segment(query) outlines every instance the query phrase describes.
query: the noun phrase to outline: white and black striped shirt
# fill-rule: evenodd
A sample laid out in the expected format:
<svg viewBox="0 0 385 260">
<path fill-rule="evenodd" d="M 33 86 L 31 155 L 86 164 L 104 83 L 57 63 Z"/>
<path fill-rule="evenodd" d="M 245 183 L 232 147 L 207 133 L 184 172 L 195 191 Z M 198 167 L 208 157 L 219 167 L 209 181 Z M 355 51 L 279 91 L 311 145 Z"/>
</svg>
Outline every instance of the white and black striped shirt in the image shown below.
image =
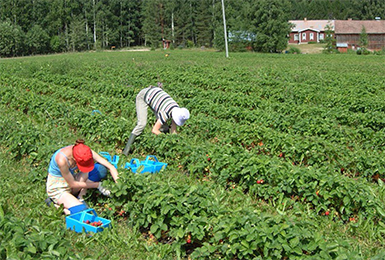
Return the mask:
<svg viewBox="0 0 385 260">
<path fill-rule="evenodd" d="M 151 108 L 155 113 L 157 117 L 161 121 L 162 125 L 169 119 L 171 118 L 171 113 L 172 109 L 180 106 L 171 98 L 172 97 L 168 94 L 162 89 L 158 87 L 151 87 L 147 92 L 145 95 L 145 101 Z"/>
</svg>

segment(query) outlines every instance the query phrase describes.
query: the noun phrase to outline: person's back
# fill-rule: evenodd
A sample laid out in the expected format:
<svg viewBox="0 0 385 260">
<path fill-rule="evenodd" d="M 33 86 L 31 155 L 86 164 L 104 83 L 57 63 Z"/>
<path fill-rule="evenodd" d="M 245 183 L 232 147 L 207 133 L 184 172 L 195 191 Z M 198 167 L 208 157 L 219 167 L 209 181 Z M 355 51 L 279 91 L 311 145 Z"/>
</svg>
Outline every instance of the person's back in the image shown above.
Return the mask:
<svg viewBox="0 0 385 260">
<path fill-rule="evenodd" d="M 156 115 L 157 119 L 160 119 L 163 125 L 170 117 L 171 119 L 171 113 L 172 109 L 179 106 L 171 97 L 171 96 L 162 89 L 158 87 L 152 87 L 150 88 L 149 88 L 144 97 L 145 102 L 149 105 Z"/>
</svg>

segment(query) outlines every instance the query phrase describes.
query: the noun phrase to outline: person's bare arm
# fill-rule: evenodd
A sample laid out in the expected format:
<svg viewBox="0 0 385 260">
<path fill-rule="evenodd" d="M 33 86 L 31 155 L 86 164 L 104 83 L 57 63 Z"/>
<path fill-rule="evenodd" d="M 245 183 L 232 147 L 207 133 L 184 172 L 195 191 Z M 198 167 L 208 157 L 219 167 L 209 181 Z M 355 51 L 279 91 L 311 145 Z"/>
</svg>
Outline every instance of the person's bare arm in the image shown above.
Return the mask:
<svg viewBox="0 0 385 260">
<path fill-rule="evenodd" d="M 175 120 L 172 120 L 171 127 L 171 131 L 169 131 L 173 134 L 177 134 L 177 126 L 175 122 L 173 121 Z"/>
<path fill-rule="evenodd" d="M 162 125 L 161 121 L 160 120 L 159 118 L 154 125 L 152 129 L 152 133 L 156 134 L 157 135 L 161 134 L 162 132 L 161 133 L 160 129 Z"/>
<path fill-rule="evenodd" d="M 118 172 L 116 168 L 104 158 L 97 153 L 93 151 L 92 152 L 94 160 L 107 168 L 110 172 L 110 173 L 114 180 L 116 182 L 118 178 Z"/>
<path fill-rule="evenodd" d="M 99 183 L 98 182 L 94 183 L 82 181 L 76 181 L 73 176 L 70 172 L 68 166 L 67 161 L 65 158 L 61 157 L 59 157 L 57 161 L 61 174 L 68 184 L 70 188 L 75 188 L 73 189 L 80 188 L 98 188 Z"/>
</svg>

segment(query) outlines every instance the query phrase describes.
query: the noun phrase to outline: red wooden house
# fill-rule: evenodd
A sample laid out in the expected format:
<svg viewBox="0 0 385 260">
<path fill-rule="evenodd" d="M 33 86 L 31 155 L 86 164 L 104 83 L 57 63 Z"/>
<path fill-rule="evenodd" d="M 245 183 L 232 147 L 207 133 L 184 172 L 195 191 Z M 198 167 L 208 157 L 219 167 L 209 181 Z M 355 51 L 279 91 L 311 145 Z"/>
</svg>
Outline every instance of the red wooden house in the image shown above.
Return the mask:
<svg viewBox="0 0 385 260">
<path fill-rule="evenodd" d="M 326 38 L 325 31 L 326 26 L 329 25 L 333 31 L 334 29 L 334 21 L 326 20 L 307 20 L 306 18 L 303 20 L 289 20 L 289 23 L 294 24 L 289 38 L 289 43 L 295 43 L 299 44 L 301 43 L 316 42 L 320 42 Z"/>
<path fill-rule="evenodd" d="M 368 37 L 368 44 L 367 48 L 370 50 L 378 50 L 385 49 L 385 20 L 355 20 L 349 19 L 347 20 L 335 20 L 335 34 L 336 44 L 346 44 L 348 49 L 352 49 L 354 50 L 360 47 L 360 36 L 362 32 L 364 26 L 366 33 Z"/>
</svg>

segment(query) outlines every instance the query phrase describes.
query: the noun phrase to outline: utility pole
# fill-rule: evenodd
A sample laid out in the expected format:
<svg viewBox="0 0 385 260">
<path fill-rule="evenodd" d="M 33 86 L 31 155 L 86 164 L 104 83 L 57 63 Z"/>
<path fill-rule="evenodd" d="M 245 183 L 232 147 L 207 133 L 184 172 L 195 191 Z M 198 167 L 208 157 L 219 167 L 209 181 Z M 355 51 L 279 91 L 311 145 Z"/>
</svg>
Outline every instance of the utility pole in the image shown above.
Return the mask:
<svg viewBox="0 0 385 260">
<path fill-rule="evenodd" d="M 224 31 L 225 46 L 226 54 L 226 58 L 228 58 L 229 57 L 228 52 L 228 48 L 227 35 L 226 24 L 225 13 L 224 0 L 221 0 L 222 4 L 223 17 Z"/>
</svg>

